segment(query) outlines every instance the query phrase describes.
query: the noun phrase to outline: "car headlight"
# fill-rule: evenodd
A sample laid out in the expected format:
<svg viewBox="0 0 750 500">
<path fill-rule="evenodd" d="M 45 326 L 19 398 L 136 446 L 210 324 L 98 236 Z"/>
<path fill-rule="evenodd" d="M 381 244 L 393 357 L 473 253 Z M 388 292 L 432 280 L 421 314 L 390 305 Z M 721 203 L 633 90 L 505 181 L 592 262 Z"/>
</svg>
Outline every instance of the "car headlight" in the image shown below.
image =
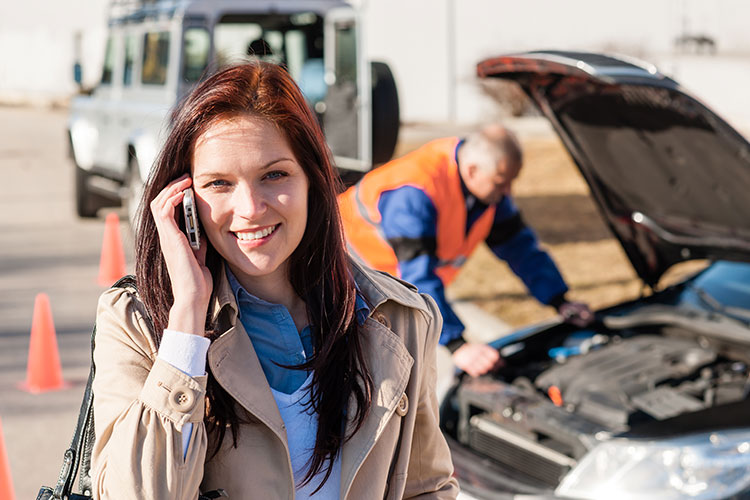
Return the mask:
<svg viewBox="0 0 750 500">
<path fill-rule="evenodd" d="M 611 500 L 656 498 L 664 500 L 682 498 L 690 498 L 704 500 L 725 498 L 750 488 L 750 429 L 741 429 L 691 435 L 678 438 L 652 441 L 616 438 L 598 445 L 582 458 L 577 466 L 566 475 L 556 492 L 559 496 L 586 499 L 606 499 Z"/>
</svg>

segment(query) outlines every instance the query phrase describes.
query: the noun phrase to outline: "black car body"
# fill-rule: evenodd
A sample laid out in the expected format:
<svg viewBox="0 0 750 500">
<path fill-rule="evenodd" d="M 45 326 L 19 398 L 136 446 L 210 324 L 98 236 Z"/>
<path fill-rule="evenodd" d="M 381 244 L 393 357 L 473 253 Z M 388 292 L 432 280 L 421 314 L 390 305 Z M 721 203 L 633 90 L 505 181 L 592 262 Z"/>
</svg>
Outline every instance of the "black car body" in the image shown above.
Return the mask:
<svg viewBox="0 0 750 500">
<path fill-rule="evenodd" d="M 554 321 L 516 332 L 495 342 L 505 360 L 505 367 L 490 376 L 460 379 L 441 405 L 441 424 L 452 449 L 455 468 L 463 490 L 478 499 L 509 498 L 746 498 L 750 489 L 750 243 L 750 144 L 728 124 L 673 81 L 646 64 L 600 54 L 548 51 L 498 57 L 481 62 L 476 69 L 481 77 L 516 80 L 556 130 L 588 184 L 606 222 L 621 243 L 637 274 L 652 291 L 639 299 L 596 312 L 596 322 L 585 329 Z M 693 259 L 709 259 L 711 265 L 682 282 L 659 290 L 659 278 L 674 264 Z"/>
</svg>

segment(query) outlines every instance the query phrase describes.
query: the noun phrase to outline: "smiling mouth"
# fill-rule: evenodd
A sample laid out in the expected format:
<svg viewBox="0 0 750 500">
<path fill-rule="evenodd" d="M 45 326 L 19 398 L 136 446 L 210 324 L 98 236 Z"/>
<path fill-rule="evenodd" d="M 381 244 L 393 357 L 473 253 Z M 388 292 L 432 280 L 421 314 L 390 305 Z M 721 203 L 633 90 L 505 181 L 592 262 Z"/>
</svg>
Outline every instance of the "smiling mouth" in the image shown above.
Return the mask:
<svg viewBox="0 0 750 500">
<path fill-rule="evenodd" d="M 246 241 L 255 241 L 260 240 L 267 237 L 273 233 L 281 224 L 276 225 L 267 227 L 261 230 L 256 231 L 252 231 L 234 232 L 233 233 L 239 240 Z"/>
</svg>

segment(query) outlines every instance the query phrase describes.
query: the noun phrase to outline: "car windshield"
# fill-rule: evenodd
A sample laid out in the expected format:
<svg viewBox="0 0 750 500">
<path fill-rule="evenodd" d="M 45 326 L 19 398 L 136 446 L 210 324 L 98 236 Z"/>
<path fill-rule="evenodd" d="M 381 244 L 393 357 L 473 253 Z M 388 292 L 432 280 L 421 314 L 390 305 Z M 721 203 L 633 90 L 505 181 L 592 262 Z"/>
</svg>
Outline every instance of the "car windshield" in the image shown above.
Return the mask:
<svg viewBox="0 0 750 500">
<path fill-rule="evenodd" d="M 709 267 L 693 280 L 689 284 L 680 295 L 678 305 L 696 307 L 713 312 L 720 312 L 746 323 L 750 322 L 750 264 L 746 263 L 719 261 Z"/>
<path fill-rule="evenodd" d="M 290 73 L 310 102 L 322 100 L 326 92 L 324 77 L 323 44 L 323 19 L 315 13 L 307 12 L 288 15 L 224 15 L 214 29 L 214 39 L 216 62 L 219 67 L 240 62 L 249 58 L 254 58 L 286 65 Z"/>
</svg>

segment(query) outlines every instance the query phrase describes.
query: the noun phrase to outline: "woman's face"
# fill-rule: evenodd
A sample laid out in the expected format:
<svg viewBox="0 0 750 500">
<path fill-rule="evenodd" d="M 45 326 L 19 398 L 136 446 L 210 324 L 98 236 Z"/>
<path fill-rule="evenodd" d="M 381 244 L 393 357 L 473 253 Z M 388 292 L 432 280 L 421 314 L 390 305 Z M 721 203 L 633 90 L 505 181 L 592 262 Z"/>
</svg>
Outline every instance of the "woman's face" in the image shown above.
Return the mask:
<svg viewBox="0 0 750 500">
<path fill-rule="evenodd" d="M 270 277 L 287 280 L 287 261 L 301 240 L 307 224 L 308 179 L 284 137 L 271 122 L 249 115 L 239 115 L 233 118 L 217 120 L 196 141 L 193 155 L 192 174 L 199 216 L 207 237 L 243 284 Z"/>
</svg>

